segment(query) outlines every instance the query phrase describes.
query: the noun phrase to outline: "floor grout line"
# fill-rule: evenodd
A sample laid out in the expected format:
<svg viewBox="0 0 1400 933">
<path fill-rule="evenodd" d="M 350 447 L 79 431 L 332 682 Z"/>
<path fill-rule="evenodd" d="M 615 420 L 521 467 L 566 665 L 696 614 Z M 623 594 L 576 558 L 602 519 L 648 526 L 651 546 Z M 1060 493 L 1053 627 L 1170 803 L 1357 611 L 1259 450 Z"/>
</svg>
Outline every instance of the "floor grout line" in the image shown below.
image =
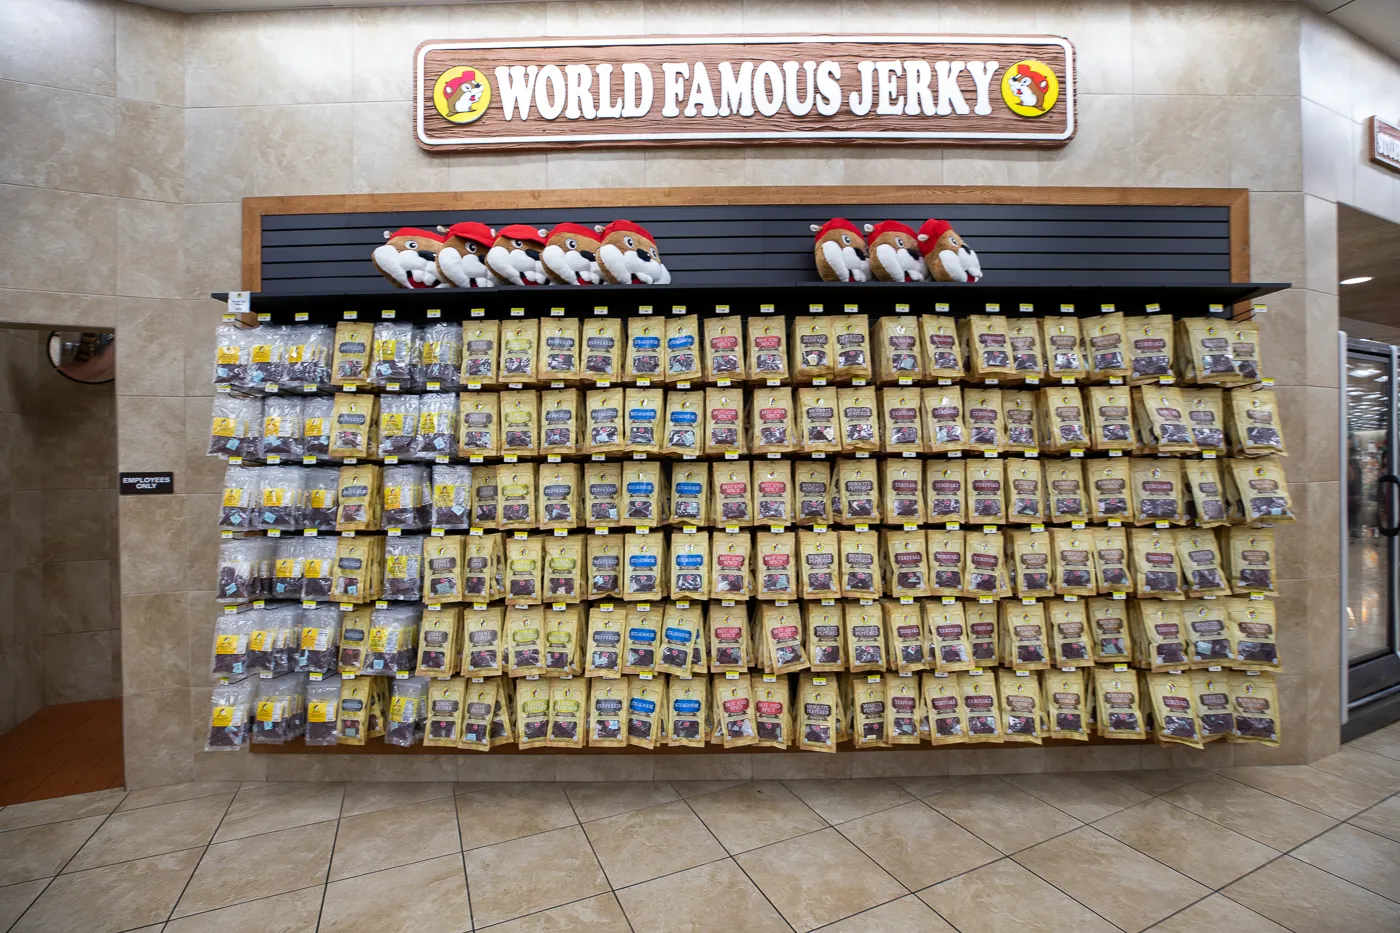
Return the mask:
<svg viewBox="0 0 1400 933">
<path fill-rule="evenodd" d="M 616 896 L 616 889 L 606 871 L 587 832 L 578 816 L 577 810 L 566 789 L 561 789 L 561 793 L 568 804 L 578 826 L 588 845 L 596 863 L 604 877 L 605 882 L 609 890 Z M 629 929 L 636 933 L 626 912 L 623 911 L 624 919 L 628 923 Z"/>
<path fill-rule="evenodd" d="M 168 924 L 171 920 L 199 868 L 223 822 L 227 817 L 238 797 L 238 793 L 236 791 L 230 798 L 223 814 L 220 818 L 204 847 L 204 850 L 195 864 L 180 893 L 173 902 L 165 920 L 163 924 Z"/>
<path fill-rule="evenodd" d="M 321 884 L 321 903 L 317 913 L 316 930 L 319 931 L 323 919 L 330 883 L 330 872 L 334 859 L 341 819 L 337 816 L 335 828 L 333 832 L 332 841 Z M 342 784 L 340 806 L 338 811 L 343 813 L 345 790 Z"/>
<path fill-rule="evenodd" d="M 725 851 L 729 860 L 733 862 L 738 869 L 760 894 L 773 910 L 778 917 L 790 930 L 793 929 L 792 925 L 772 901 L 767 894 L 753 879 L 737 860 L 737 858 L 719 838 L 703 819 L 698 812 L 694 810 L 687 798 L 682 799 L 695 817 L 712 837 L 724 852 Z M 748 850 L 752 852 L 757 850 Z"/>
<path fill-rule="evenodd" d="M 63 871 L 101 828 L 111 816 L 111 811 L 101 818 L 102 819 L 84 839 L 83 841 L 64 862 L 59 868 L 58 872 L 48 880 L 44 887 L 10 925 L 7 930 L 13 929 L 23 918 L 39 901 L 56 880 L 62 875 Z M 119 806 L 122 801 L 118 800 L 116 805 Z M 51 824 L 39 824 L 42 825 L 53 825 Z M 122 799 L 126 796 L 124 792 Z"/>
</svg>

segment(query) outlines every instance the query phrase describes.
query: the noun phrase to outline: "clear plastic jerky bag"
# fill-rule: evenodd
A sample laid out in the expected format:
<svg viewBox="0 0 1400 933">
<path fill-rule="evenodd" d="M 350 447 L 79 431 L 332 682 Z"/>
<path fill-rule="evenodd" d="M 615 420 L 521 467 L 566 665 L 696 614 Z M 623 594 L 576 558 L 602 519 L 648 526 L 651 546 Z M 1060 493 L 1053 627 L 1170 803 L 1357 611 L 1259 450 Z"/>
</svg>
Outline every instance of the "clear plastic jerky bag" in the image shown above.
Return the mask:
<svg viewBox="0 0 1400 933">
<path fill-rule="evenodd" d="M 340 676 L 334 674 L 319 681 L 309 681 L 307 688 L 307 719 L 305 745 L 310 746 L 332 746 L 338 743 L 339 702 L 342 683 Z"/>
<path fill-rule="evenodd" d="M 327 467 L 302 468 L 304 501 L 301 516 L 302 527 L 326 532 L 335 530 L 339 483 L 339 474 L 337 469 Z"/>
<path fill-rule="evenodd" d="M 374 327 L 374 336 L 371 363 L 370 380 L 374 385 L 389 386 L 396 383 L 406 389 L 412 385 L 415 364 L 421 357 L 421 330 L 412 324 L 393 322 L 379 322 Z"/>
<path fill-rule="evenodd" d="M 402 672 L 412 675 L 416 666 L 417 644 L 417 628 L 421 609 L 415 605 L 372 611 L 364 670 L 366 674 L 393 675 Z"/>
<path fill-rule="evenodd" d="M 252 612 L 253 624 L 249 640 L 248 669 L 251 673 L 280 675 L 291 671 L 291 660 L 292 648 L 300 634 L 301 607 L 296 605 L 270 604 L 271 608 Z"/>
<path fill-rule="evenodd" d="M 300 466 L 273 466 L 261 468 L 261 487 L 254 519 L 254 526 L 259 529 L 295 530 L 302 527 L 302 509 L 307 471 Z"/>
<path fill-rule="evenodd" d="M 270 560 L 275 540 L 264 538 L 249 538 L 222 541 L 220 545 L 217 602 L 226 605 L 242 604 L 267 596 L 270 583 L 260 577 L 262 553 L 266 550 Z"/>
<path fill-rule="evenodd" d="M 221 613 L 216 620 L 212 657 L 210 667 L 211 674 L 216 677 L 233 681 L 241 680 L 249 676 L 248 663 L 249 643 L 255 620 L 253 611 L 243 611 L 234 613 Z"/>
<path fill-rule="evenodd" d="M 340 624 L 341 620 L 338 608 L 331 606 L 322 606 L 315 609 L 303 610 L 300 616 L 300 632 L 291 652 L 292 670 L 298 672 L 329 674 L 337 669 Z"/>
<path fill-rule="evenodd" d="M 252 704 L 257 681 L 244 681 L 239 683 L 215 685 L 211 690 L 209 727 L 204 747 L 206 751 L 237 751 L 247 747 L 252 725 Z"/>
<path fill-rule="evenodd" d="M 219 529 L 245 530 L 254 527 L 254 517 L 258 505 L 261 486 L 260 468 L 231 465 L 226 468 L 222 496 L 222 503 L 218 525 Z"/>
<path fill-rule="evenodd" d="M 432 467 L 431 528 L 462 529 L 471 527 L 471 503 L 472 467 L 440 464 Z"/>
<path fill-rule="evenodd" d="M 337 547 L 337 539 L 316 537 L 302 539 L 302 556 L 303 576 L 301 595 L 302 600 L 319 601 L 327 601 L 331 599 L 332 593 L 334 569 Z"/>
<path fill-rule="evenodd" d="M 419 395 L 401 395 L 389 393 L 380 397 L 378 431 L 378 456 L 409 458 L 416 453 L 416 442 L 419 412 Z"/>
<path fill-rule="evenodd" d="M 303 735 L 305 731 L 305 698 L 308 680 L 306 674 L 285 674 L 268 680 L 259 680 L 256 694 L 252 741 L 256 744 L 284 744 Z"/>
<path fill-rule="evenodd" d="M 262 426 L 262 452 L 264 457 L 301 458 L 304 452 L 303 426 L 304 422 L 304 402 L 303 398 L 278 395 L 271 395 L 265 399 Z"/>
<path fill-rule="evenodd" d="M 384 581 L 381 593 L 384 600 L 417 601 L 421 598 L 421 590 L 424 537 L 419 534 L 386 538 L 384 564 Z"/>
<path fill-rule="evenodd" d="M 330 364 L 334 339 L 334 331 L 330 326 L 302 324 L 286 327 L 285 373 L 284 378 L 290 386 L 325 386 L 331 384 Z"/>
<path fill-rule="evenodd" d="M 427 527 L 431 518 L 432 488 L 430 469 L 424 464 L 386 466 L 383 471 L 383 527 L 411 529 Z"/>
<path fill-rule="evenodd" d="M 459 387 L 463 348 L 463 338 L 461 325 L 438 322 L 426 326 L 422 331 L 420 356 L 421 360 L 416 383 L 430 387 L 436 382 L 441 390 L 451 390 Z"/>
<path fill-rule="evenodd" d="M 250 387 L 261 388 L 283 384 L 286 380 L 285 356 L 287 347 L 287 339 L 286 328 L 271 325 L 259 327 L 251 331 L 252 339 L 249 363 L 247 369 L 247 382 Z"/>
<path fill-rule="evenodd" d="M 222 323 L 216 326 L 216 348 L 213 381 L 216 385 L 226 385 L 234 387 L 245 387 L 247 383 L 247 370 L 253 342 L 253 332 L 233 323 Z"/>
<path fill-rule="evenodd" d="M 303 455 L 324 458 L 329 456 L 334 409 L 334 398 L 329 396 L 318 396 L 304 399 L 303 410 Z"/>
<path fill-rule="evenodd" d="M 413 455 L 416 459 L 431 460 L 440 457 L 451 457 L 457 455 L 457 421 L 458 401 L 455 396 L 445 393 L 430 393 L 420 397 L 415 435 L 413 441 Z"/>
<path fill-rule="evenodd" d="M 427 696 L 429 681 L 427 677 L 412 676 L 402 680 L 396 679 L 392 686 L 390 704 L 386 727 L 385 744 L 403 747 L 411 747 L 422 744 L 427 716 Z"/>
<path fill-rule="evenodd" d="M 305 544 L 309 539 L 294 537 L 277 538 L 275 550 L 274 576 L 272 586 L 272 596 L 276 599 L 300 599 L 303 582 Z"/>
<path fill-rule="evenodd" d="M 263 402 L 262 398 L 244 398 L 226 394 L 216 394 L 213 400 L 210 437 L 208 453 L 213 456 L 257 459 L 261 457 Z"/>
</svg>

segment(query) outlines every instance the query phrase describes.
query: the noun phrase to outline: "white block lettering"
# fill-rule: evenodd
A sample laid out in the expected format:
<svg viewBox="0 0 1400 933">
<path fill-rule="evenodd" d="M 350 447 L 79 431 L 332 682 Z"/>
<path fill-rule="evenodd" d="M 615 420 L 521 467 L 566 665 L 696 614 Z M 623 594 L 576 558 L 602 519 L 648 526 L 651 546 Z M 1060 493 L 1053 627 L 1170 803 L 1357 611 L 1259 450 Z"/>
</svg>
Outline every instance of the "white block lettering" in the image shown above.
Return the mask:
<svg viewBox="0 0 1400 933">
<path fill-rule="evenodd" d="M 989 100 L 991 80 L 999 67 L 999 63 L 995 61 L 968 61 L 966 67 L 974 82 L 976 89 L 976 102 L 972 113 L 983 116 L 989 115 L 993 112 Z"/>
<path fill-rule="evenodd" d="M 724 116 L 735 114 L 742 116 L 751 116 L 755 113 L 752 102 L 752 88 L 753 62 L 745 62 L 741 63 L 737 76 L 734 72 L 731 63 L 726 61 L 718 64 L 721 76 L 721 95 L 719 115 Z"/>
<path fill-rule="evenodd" d="M 661 113 L 662 117 L 676 117 L 680 115 L 679 102 L 685 95 L 686 89 L 686 80 L 689 75 L 689 65 L 685 63 L 663 63 L 663 107 Z"/>
<path fill-rule="evenodd" d="M 582 117 L 589 120 L 595 119 L 596 113 L 592 91 L 592 68 L 585 64 L 571 64 L 564 67 L 567 81 L 567 102 L 564 115 L 571 120 L 576 120 Z"/>
<path fill-rule="evenodd" d="M 784 94 L 784 84 L 782 71 L 775 61 L 763 61 L 755 71 L 753 88 L 755 103 L 759 113 L 765 116 L 774 116 L 782 106 Z"/>
<path fill-rule="evenodd" d="M 934 99 L 930 84 L 932 77 L 932 71 L 927 61 L 921 60 L 906 60 L 904 63 L 907 101 L 905 113 L 912 116 L 916 115 L 933 116 L 936 112 Z"/>
<path fill-rule="evenodd" d="M 520 119 L 524 120 L 528 118 L 538 67 L 532 64 L 527 68 L 523 66 L 499 67 L 495 69 L 496 80 L 500 93 L 504 116 L 507 121 L 511 120 L 518 106 Z"/>
<path fill-rule="evenodd" d="M 946 61 L 938 61 L 935 65 L 938 81 L 938 102 L 936 110 L 937 114 L 945 116 L 955 112 L 965 115 L 971 112 L 957 83 L 957 75 L 964 70 L 964 62 L 956 61 L 950 63 Z"/>
<path fill-rule="evenodd" d="M 712 117 L 718 114 L 719 110 L 716 104 L 707 68 L 703 62 L 696 62 L 694 67 L 689 99 L 684 112 L 687 117 L 692 117 L 696 115 L 697 111 L 705 117 Z"/>
<path fill-rule="evenodd" d="M 798 98 L 798 62 L 788 61 L 783 64 L 786 86 L 786 103 L 788 111 L 797 116 L 805 116 L 812 110 L 815 94 L 815 77 L 816 63 L 812 61 L 803 62 L 802 67 L 806 74 L 807 93 L 805 101 Z"/>
<path fill-rule="evenodd" d="M 611 81 L 613 69 L 613 64 L 605 63 L 597 66 L 599 88 L 597 113 L 600 118 L 617 118 L 621 116 L 622 106 L 622 98 L 611 101 L 612 88 Z"/>
<path fill-rule="evenodd" d="M 818 67 L 816 81 L 818 97 L 816 108 L 819 114 L 823 116 L 833 116 L 841 107 L 841 90 L 839 82 L 841 71 L 839 63 L 828 60 L 820 63 Z"/>
<path fill-rule="evenodd" d="M 651 108 L 654 95 L 654 77 L 650 67 L 641 63 L 625 63 L 622 67 L 624 82 L 624 94 L 622 112 L 624 118 L 646 116 Z"/>
<path fill-rule="evenodd" d="M 861 90 L 858 92 L 852 91 L 849 98 L 849 106 L 852 113 L 856 115 L 863 116 L 869 113 L 873 104 L 874 95 L 872 78 L 875 67 L 874 63 L 870 61 L 860 61 L 857 66 L 861 77 Z"/>
<path fill-rule="evenodd" d="M 566 84 L 563 72 L 557 65 L 549 64 L 539 69 L 538 77 L 535 86 L 535 105 L 541 116 L 548 120 L 555 120 L 564 109 L 566 94 Z"/>
</svg>

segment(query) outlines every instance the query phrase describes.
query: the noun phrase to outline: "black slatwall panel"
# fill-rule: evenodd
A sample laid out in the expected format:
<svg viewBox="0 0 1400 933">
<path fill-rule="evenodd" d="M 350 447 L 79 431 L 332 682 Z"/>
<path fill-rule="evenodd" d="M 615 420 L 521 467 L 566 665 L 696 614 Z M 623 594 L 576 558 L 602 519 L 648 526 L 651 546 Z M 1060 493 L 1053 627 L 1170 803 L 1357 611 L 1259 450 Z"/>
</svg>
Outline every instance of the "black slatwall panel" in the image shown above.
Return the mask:
<svg viewBox="0 0 1400 933">
<path fill-rule="evenodd" d="M 837 205 L 758 205 L 481 212 L 417 212 L 272 215 L 262 217 L 262 294 L 302 294 L 396 290 L 371 265 L 370 254 L 383 240 L 383 231 L 408 226 L 431 230 L 463 220 L 477 220 L 498 228 L 512 222 L 548 229 L 561 220 L 593 226 L 624 216 L 646 227 L 656 239 L 674 284 L 787 285 L 797 281 L 817 281 L 810 226 L 840 215 L 861 226 L 894 217 L 916 228 L 930 215 L 948 220 L 978 253 L 988 282 L 1004 285 L 1210 285 L 1230 282 L 1228 207 L 1093 205 L 933 205 L 912 209 L 907 205 Z"/>
</svg>

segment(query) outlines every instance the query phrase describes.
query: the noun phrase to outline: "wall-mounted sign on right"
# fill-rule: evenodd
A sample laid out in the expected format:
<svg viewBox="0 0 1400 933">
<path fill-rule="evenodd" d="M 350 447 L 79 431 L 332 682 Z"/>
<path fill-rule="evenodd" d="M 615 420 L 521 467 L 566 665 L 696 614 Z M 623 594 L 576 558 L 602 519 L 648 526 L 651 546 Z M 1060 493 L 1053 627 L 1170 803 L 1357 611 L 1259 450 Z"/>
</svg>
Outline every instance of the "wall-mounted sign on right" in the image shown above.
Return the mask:
<svg viewBox="0 0 1400 933">
<path fill-rule="evenodd" d="M 1389 123 L 1376 116 L 1372 116 L 1367 123 L 1369 143 L 1368 147 L 1371 161 L 1400 173 L 1400 127 Z"/>
</svg>

